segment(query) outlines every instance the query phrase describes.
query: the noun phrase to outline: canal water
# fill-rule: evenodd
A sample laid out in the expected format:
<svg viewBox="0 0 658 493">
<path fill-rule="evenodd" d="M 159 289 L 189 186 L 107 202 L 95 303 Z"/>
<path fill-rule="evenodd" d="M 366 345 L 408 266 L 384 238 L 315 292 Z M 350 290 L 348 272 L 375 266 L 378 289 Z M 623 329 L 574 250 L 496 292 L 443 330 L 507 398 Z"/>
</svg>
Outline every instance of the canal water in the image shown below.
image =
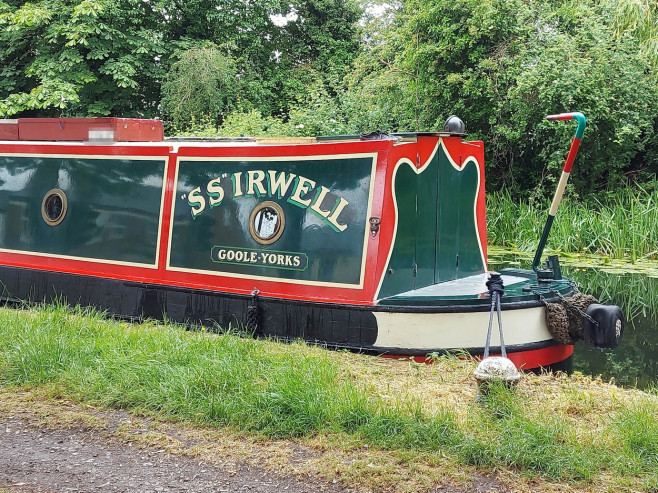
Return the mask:
<svg viewBox="0 0 658 493">
<path fill-rule="evenodd" d="M 601 350 L 587 345 L 581 341 L 575 344 L 574 361 L 574 370 L 588 375 L 599 376 L 606 381 L 613 379 L 619 385 L 644 389 L 658 389 L 658 278 L 643 274 L 612 273 L 596 268 L 587 268 L 562 266 L 563 275 L 570 277 L 577 282 L 582 292 L 595 295 L 601 303 L 619 305 L 622 309 L 626 318 L 625 330 L 620 345 L 614 350 Z M 489 268 L 498 270 L 508 266 L 530 268 L 530 262 L 509 257 L 490 258 Z"/>
</svg>

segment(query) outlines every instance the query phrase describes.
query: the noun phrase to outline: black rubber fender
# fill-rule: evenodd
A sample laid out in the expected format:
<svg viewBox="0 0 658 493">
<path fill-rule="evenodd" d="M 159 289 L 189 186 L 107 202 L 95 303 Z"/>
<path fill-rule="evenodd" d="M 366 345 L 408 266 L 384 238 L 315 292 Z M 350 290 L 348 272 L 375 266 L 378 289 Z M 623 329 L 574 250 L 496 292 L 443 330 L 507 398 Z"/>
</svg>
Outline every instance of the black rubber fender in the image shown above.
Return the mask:
<svg viewBox="0 0 658 493">
<path fill-rule="evenodd" d="M 587 308 L 586 313 L 588 317 L 584 317 L 583 332 L 583 338 L 586 343 L 599 348 L 606 349 L 615 349 L 619 344 L 622 337 L 625 324 L 623 313 L 619 307 L 615 305 L 605 305 L 593 303 Z"/>
</svg>

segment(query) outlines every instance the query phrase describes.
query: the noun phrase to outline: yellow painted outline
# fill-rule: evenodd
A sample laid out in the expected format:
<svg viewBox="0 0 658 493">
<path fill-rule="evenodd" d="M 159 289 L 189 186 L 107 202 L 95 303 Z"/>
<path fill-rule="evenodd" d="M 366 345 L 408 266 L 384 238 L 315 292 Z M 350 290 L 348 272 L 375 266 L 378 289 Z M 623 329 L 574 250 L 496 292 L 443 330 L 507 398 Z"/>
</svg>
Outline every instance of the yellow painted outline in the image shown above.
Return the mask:
<svg viewBox="0 0 658 493">
<path fill-rule="evenodd" d="M 159 262 L 162 227 L 162 221 L 164 209 L 164 203 L 166 187 L 166 182 L 169 160 L 169 156 L 149 156 L 109 155 L 63 154 L 39 154 L 17 153 L 0 153 L 0 157 L 54 158 L 67 159 L 67 158 L 84 159 L 134 160 L 137 161 L 157 161 L 162 160 L 164 163 L 164 170 L 162 178 L 162 188 L 156 245 L 155 260 L 155 264 L 148 264 L 87 257 L 82 257 L 21 250 L 4 249 L 0 248 L 0 252 L 7 253 L 19 254 L 68 260 L 73 260 L 133 267 L 141 267 L 149 269 L 157 269 Z"/>
<path fill-rule="evenodd" d="M 364 229 L 364 236 L 362 254 L 361 270 L 358 284 L 351 284 L 303 280 L 215 271 L 177 267 L 172 267 L 170 261 L 172 245 L 174 220 L 177 201 L 174 194 L 170 221 L 169 236 L 169 242 L 167 252 L 166 270 L 175 272 L 194 273 L 223 277 L 229 277 L 242 279 L 270 281 L 280 283 L 353 289 L 363 289 L 365 276 L 365 266 L 367 258 L 367 247 L 369 236 L 368 219 L 371 214 L 378 156 L 377 152 L 371 153 L 337 154 L 304 156 L 292 156 L 280 155 L 267 157 L 231 156 L 221 157 L 177 156 L 173 193 L 177 194 L 179 173 L 179 166 L 181 161 L 192 161 L 245 162 L 306 161 L 332 160 L 356 158 L 372 158 L 366 218 Z"/>
<path fill-rule="evenodd" d="M 387 257 L 386 263 L 381 275 L 375 295 L 375 301 L 379 301 L 378 297 L 389 265 L 397 234 L 398 226 L 398 212 L 397 199 L 395 189 L 396 176 L 400 166 L 407 163 L 417 175 L 422 174 L 435 156 L 440 146 L 442 147 L 450 163 L 457 171 L 461 172 L 470 161 L 476 162 L 477 174 L 478 178 L 473 210 L 476 230 L 476 234 L 481 256 L 485 267 L 487 265 L 479 235 L 479 224 L 477 218 L 477 201 L 480 189 L 481 177 L 480 167 L 475 156 L 469 156 L 460 168 L 452 158 L 445 145 L 443 138 L 440 137 L 435 147 L 426 162 L 419 168 L 408 158 L 401 158 L 395 165 L 391 181 L 391 187 L 395 218 L 394 230 L 390 247 Z"/>
</svg>

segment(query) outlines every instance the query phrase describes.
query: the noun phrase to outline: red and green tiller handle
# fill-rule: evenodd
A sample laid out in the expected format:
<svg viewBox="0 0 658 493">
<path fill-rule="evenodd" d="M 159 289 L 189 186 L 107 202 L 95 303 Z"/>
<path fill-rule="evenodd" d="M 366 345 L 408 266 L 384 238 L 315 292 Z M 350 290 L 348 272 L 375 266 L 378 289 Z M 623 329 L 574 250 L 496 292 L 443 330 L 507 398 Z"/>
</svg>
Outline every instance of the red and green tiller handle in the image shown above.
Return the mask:
<svg viewBox="0 0 658 493">
<path fill-rule="evenodd" d="M 557 188 L 553 198 L 546 223 L 543 230 L 533 262 L 533 270 L 537 271 L 539 266 L 545 245 L 556 214 L 558 208 L 562 200 L 566 186 L 586 125 L 586 118 L 581 112 L 573 112 L 547 116 L 546 119 L 551 121 L 564 120 L 576 120 L 578 124 Z"/>
</svg>

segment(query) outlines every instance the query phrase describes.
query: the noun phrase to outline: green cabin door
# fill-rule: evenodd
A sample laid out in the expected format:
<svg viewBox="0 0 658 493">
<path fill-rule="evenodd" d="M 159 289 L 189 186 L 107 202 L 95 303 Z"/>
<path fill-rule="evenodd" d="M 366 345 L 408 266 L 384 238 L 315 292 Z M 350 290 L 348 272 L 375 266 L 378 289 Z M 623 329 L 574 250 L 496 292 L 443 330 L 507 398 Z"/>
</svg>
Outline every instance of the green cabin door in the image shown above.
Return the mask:
<svg viewBox="0 0 658 493">
<path fill-rule="evenodd" d="M 468 276 L 484 271 L 475 218 L 475 203 L 479 186 L 479 169 L 476 161 L 471 161 L 462 166 L 461 160 L 454 166 L 441 146 L 431 161 L 419 174 L 407 164 L 400 165 L 395 177 L 395 199 L 398 209 L 397 230 L 392 252 L 378 298 L 384 298 L 428 286 L 432 284 Z"/>
<path fill-rule="evenodd" d="M 475 207 L 479 185 L 479 166 L 474 160 L 463 164 L 461 154 L 458 158 L 459 169 L 453 165 L 447 154 L 440 148 L 438 168 L 438 192 L 436 254 L 435 282 L 441 282 L 465 277 L 485 271 L 479 242 L 475 211 Z"/>
<path fill-rule="evenodd" d="M 436 283 L 436 271 L 437 225 L 439 206 L 439 197 L 437 193 L 438 186 L 438 168 L 437 164 L 438 156 L 438 151 L 424 171 L 416 177 L 417 191 L 416 197 L 415 232 L 415 258 L 414 263 L 415 267 L 414 290 Z"/>
<path fill-rule="evenodd" d="M 437 209 L 438 155 L 435 155 L 426 168 L 419 175 L 406 163 L 401 164 L 395 176 L 395 199 L 398 210 L 396 235 L 391 256 L 379 296 L 383 298 L 433 284 L 435 280 Z"/>
</svg>

